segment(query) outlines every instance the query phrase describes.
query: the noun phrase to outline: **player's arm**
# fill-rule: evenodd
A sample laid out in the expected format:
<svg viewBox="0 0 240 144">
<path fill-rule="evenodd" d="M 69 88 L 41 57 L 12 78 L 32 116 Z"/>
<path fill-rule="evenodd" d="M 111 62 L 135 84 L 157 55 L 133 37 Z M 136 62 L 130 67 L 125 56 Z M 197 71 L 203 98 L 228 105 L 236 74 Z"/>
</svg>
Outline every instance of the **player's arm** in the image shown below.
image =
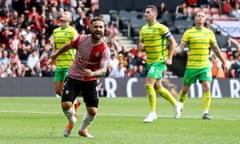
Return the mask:
<svg viewBox="0 0 240 144">
<path fill-rule="evenodd" d="M 87 76 L 92 77 L 102 77 L 106 75 L 107 69 L 107 64 L 105 63 L 100 63 L 100 69 L 99 69 L 95 71 L 93 71 L 89 69 L 84 69 L 85 72 Z"/>
<path fill-rule="evenodd" d="M 176 49 L 177 54 L 178 53 L 181 53 L 185 47 L 186 45 L 186 44 L 182 39 L 179 45 Z"/>
<path fill-rule="evenodd" d="M 168 39 L 169 45 L 170 43 L 169 50 L 168 58 L 166 62 L 169 66 L 170 65 L 172 64 L 172 59 L 175 53 L 176 42 L 173 36 L 171 35 Z"/>
<path fill-rule="evenodd" d="M 145 51 L 144 44 L 142 41 L 140 43 L 139 41 L 138 47 L 138 51 Z"/>
<path fill-rule="evenodd" d="M 98 69 L 99 70 L 93 71 L 89 69 L 84 69 L 86 75 L 90 77 L 101 77 L 106 75 L 107 70 L 108 62 L 110 58 L 110 51 L 108 47 L 104 52 L 101 59 L 100 64 L 100 68 Z"/>
<path fill-rule="evenodd" d="M 227 64 L 224 58 L 223 59 L 223 54 L 222 56 L 221 51 L 217 43 L 215 43 L 211 45 L 211 48 L 215 54 L 221 61 L 223 65 L 224 71 L 227 72 L 228 68 Z"/>
<path fill-rule="evenodd" d="M 58 56 L 72 48 L 71 43 L 66 43 L 68 44 L 63 45 L 60 49 L 52 53 L 52 55 L 51 55 L 49 60 L 48 63 L 49 64 L 50 64 L 55 61 Z"/>
<path fill-rule="evenodd" d="M 142 34 L 142 28 L 139 33 L 139 43 L 137 49 L 138 47 L 138 51 L 145 51 L 144 45 L 144 41 L 142 37 L 143 37 Z"/>
</svg>

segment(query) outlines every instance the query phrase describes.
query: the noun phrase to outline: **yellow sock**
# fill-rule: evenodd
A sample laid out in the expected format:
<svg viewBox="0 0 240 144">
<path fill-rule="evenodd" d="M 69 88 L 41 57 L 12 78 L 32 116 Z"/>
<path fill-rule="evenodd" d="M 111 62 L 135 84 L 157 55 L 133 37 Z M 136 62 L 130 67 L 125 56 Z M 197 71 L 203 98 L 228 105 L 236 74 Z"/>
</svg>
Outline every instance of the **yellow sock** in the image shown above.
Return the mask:
<svg viewBox="0 0 240 144">
<path fill-rule="evenodd" d="M 176 100 L 172 95 L 166 88 L 162 87 L 156 90 L 161 96 L 167 100 L 174 106 L 175 106 L 176 102 Z"/>
<path fill-rule="evenodd" d="M 204 91 L 203 100 L 203 107 L 204 111 L 208 111 L 210 107 L 211 103 L 211 97 L 210 90 L 208 91 Z"/>
<path fill-rule="evenodd" d="M 156 110 L 156 93 L 154 89 L 153 85 L 145 85 L 146 90 L 148 95 L 148 98 L 150 106 L 150 112 L 155 112 Z"/>
<path fill-rule="evenodd" d="M 183 93 L 182 89 L 179 94 L 180 95 L 180 99 L 178 100 L 182 103 L 186 103 L 184 102 L 186 101 L 188 97 L 188 93 Z"/>
</svg>

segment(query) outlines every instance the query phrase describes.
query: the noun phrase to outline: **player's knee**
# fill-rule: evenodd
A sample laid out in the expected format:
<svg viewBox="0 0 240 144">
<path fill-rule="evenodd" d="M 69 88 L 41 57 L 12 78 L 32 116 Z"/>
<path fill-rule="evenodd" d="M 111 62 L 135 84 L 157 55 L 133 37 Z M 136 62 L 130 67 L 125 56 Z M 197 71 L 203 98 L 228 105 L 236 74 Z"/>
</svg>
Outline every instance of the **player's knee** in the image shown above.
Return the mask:
<svg viewBox="0 0 240 144">
<path fill-rule="evenodd" d="M 89 115 L 94 116 L 97 114 L 97 108 L 91 107 L 89 107 L 88 110 L 87 110 Z"/>
<path fill-rule="evenodd" d="M 72 106 L 72 102 L 62 102 L 62 109 L 65 111 L 69 110 Z"/>
<path fill-rule="evenodd" d="M 145 84 L 145 88 L 148 89 L 152 89 L 154 86 L 150 84 Z"/>
</svg>

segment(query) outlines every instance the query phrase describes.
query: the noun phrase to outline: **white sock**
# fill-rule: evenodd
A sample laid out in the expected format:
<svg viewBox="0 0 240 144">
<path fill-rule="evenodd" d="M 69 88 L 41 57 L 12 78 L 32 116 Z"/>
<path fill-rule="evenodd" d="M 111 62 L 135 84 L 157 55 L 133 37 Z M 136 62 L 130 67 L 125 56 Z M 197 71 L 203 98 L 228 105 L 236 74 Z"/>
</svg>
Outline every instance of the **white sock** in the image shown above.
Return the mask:
<svg viewBox="0 0 240 144">
<path fill-rule="evenodd" d="M 86 129 L 96 117 L 97 116 L 91 116 L 87 113 L 83 116 L 81 125 L 79 130 L 81 131 Z"/>
<path fill-rule="evenodd" d="M 69 121 L 70 122 L 75 123 L 77 119 L 73 116 L 74 112 L 72 108 L 71 108 L 67 111 L 63 111 L 65 115 Z"/>
<path fill-rule="evenodd" d="M 73 102 L 73 104 L 76 104 L 78 99 L 76 98 Z"/>
<path fill-rule="evenodd" d="M 56 98 L 61 98 L 61 95 L 57 94 L 56 93 Z"/>
<path fill-rule="evenodd" d="M 204 114 L 208 114 L 208 110 L 204 110 L 203 113 Z"/>
</svg>

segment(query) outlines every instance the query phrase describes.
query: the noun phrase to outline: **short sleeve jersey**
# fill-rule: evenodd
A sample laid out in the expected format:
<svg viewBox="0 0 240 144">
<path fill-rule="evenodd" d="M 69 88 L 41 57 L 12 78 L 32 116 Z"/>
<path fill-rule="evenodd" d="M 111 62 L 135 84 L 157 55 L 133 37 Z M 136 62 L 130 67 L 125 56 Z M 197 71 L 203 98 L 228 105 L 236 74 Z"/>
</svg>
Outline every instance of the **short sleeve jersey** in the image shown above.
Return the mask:
<svg viewBox="0 0 240 144">
<path fill-rule="evenodd" d="M 168 54 L 167 47 L 167 40 L 171 35 L 171 34 L 168 29 L 165 25 L 158 23 L 160 22 L 155 22 L 155 23 L 151 25 L 147 24 L 142 27 L 140 31 L 140 41 L 144 43 L 144 46 L 147 57 L 147 64 L 151 64 L 157 62 L 165 62 L 167 58 Z"/>
<path fill-rule="evenodd" d="M 55 29 L 54 28 L 53 34 L 53 38 L 55 46 L 55 49 L 58 50 L 65 44 L 68 43 L 76 37 L 78 33 L 77 32 L 73 27 L 69 26 L 65 28 L 63 28 L 59 27 Z M 75 53 L 75 49 L 72 49 L 66 52 L 57 57 L 56 62 L 56 66 L 59 68 L 69 68 L 72 64 L 74 57 Z"/>
<path fill-rule="evenodd" d="M 209 49 L 212 44 L 216 43 L 215 35 L 214 34 L 211 30 L 206 28 L 198 29 L 196 27 L 192 27 L 192 28 L 187 30 L 184 34 L 182 39 L 187 45 L 188 43 L 189 50 L 187 64 L 187 68 L 196 69 L 201 68 L 205 68 L 210 67 L 209 54 Z"/>
<path fill-rule="evenodd" d="M 91 41 L 91 35 L 80 35 L 74 39 L 71 43 L 72 47 L 77 49 L 73 64 L 70 68 L 68 73 L 68 77 L 73 78 L 79 80 L 87 81 L 96 80 L 96 78 L 94 77 L 89 77 L 85 75 L 84 74 L 84 69 L 89 69 L 93 71 L 95 71 L 99 69 L 100 68 L 100 64 L 107 65 L 110 59 L 110 51 L 106 43 L 103 41 L 97 44 L 93 44 Z"/>
</svg>

